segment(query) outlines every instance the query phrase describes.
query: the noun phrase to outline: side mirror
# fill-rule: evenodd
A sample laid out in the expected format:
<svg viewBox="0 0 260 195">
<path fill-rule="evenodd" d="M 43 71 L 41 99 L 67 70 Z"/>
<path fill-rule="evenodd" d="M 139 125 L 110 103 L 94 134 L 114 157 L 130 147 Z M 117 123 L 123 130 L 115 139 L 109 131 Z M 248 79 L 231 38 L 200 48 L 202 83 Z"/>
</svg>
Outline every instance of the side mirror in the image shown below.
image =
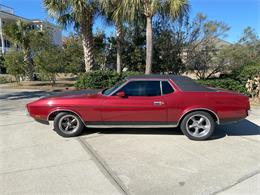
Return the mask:
<svg viewBox="0 0 260 195">
<path fill-rule="evenodd" d="M 100 93 L 102 94 L 109 88 L 105 88 L 101 90 Z"/>
<path fill-rule="evenodd" d="M 123 91 L 121 92 L 116 93 L 116 96 L 120 97 L 124 98 L 122 97 L 126 97 L 125 91 L 124 93 Z"/>
</svg>

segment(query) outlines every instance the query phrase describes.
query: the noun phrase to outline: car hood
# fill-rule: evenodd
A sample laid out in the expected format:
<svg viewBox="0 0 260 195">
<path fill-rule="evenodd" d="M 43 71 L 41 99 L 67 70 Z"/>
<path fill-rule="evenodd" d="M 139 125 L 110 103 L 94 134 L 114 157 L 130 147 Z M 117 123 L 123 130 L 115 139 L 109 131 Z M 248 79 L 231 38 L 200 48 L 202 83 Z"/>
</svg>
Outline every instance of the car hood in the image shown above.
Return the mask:
<svg viewBox="0 0 260 195">
<path fill-rule="evenodd" d="M 79 98 L 83 98 L 81 97 L 87 98 L 91 98 L 91 97 L 93 98 L 97 96 L 98 96 L 98 94 L 99 90 L 75 90 L 73 91 L 69 91 L 58 93 L 52 94 L 48 96 L 41 98 L 44 99 L 64 99 Z"/>
</svg>

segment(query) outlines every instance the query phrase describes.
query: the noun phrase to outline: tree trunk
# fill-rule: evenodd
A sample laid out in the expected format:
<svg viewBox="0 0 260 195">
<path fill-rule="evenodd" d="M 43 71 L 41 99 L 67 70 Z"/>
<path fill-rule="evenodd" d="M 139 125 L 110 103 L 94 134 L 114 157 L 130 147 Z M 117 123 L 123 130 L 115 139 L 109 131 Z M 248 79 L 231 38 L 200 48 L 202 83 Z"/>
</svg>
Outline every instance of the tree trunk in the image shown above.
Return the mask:
<svg viewBox="0 0 260 195">
<path fill-rule="evenodd" d="M 89 13 L 86 17 L 86 21 L 85 19 L 84 24 L 81 25 L 82 41 L 83 48 L 84 54 L 85 67 L 85 71 L 88 72 L 92 70 L 94 66 L 94 62 L 93 45 L 93 36 L 92 32 L 93 22 L 93 16 L 90 14 Z"/>
<path fill-rule="evenodd" d="M 56 82 L 56 75 L 54 74 L 52 75 L 51 76 L 51 85 L 52 87 L 55 86 Z"/>
<path fill-rule="evenodd" d="M 147 16 L 146 21 L 147 19 L 146 32 L 146 65 L 145 74 L 151 74 L 152 70 L 152 62 L 153 50 L 153 46 L 152 33 L 153 35 L 152 28 L 152 16 Z"/>
<path fill-rule="evenodd" d="M 122 25 L 123 24 L 120 23 L 116 24 L 116 36 L 117 52 L 117 69 L 116 67 L 117 73 L 121 74 L 122 64 L 122 50 L 121 46 L 122 42 Z"/>
<path fill-rule="evenodd" d="M 33 61 L 31 55 L 31 53 L 29 49 L 25 49 L 24 52 L 24 61 L 27 65 L 27 75 L 30 81 L 33 81 L 34 78 L 33 77 L 34 70 L 33 65 Z"/>
</svg>

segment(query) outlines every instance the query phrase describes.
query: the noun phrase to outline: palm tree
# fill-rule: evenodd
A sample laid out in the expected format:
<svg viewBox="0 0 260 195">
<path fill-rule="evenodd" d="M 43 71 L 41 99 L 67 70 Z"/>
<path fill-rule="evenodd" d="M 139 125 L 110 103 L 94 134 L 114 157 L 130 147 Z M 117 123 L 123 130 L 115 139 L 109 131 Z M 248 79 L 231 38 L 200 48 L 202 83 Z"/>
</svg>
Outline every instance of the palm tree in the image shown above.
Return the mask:
<svg viewBox="0 0 260 195">
<path fill-rule="evenodd" d="M 14 44 L 22 48 L 24 55 L 24 61 L 27 65 L 27 73 L 29 80 L 33 80 L 34 67 L 33 66 L 33 60 L 31 54 L 31 45 L 33 36 L 35 35 L 35 31 L 31 29 L 31 24 L 29 23 L 24 22 L 20 20 L 19 20 L 15 23 L 9 23 L 4 26 L 3 32 L 6 37 Z"/>
<path fill-rule="evenodd" d="M 107 17 L 108 20 L 112 20 L 114 22 L 116 29 L 116 36 L 117 54 L 117 63 L 116 61 L 117 67 L 116 69 L 118 74 L 120 74 L 122 69 L 122 40 L 123 26 L 124 18 L 122 6 L 121 7 L 122 1 L 120 0 L 101 0 L 101 7 Z"/>
<path fill-rule="evenodd" d="M 151 74 L 152 70 L 152 63 L 153 43 L 152 36 L 153 32 L 152 28 L 153 18 L 156 14 L 162 14 L 163 16 L 170 17 L 174 19 L 180 15 L 183 14 L 188 11 L 188 0 L 163 0 L 165 1 L 159 0 L 124 0 L 122 5 L 123 9 L 127 11 L 126 15 L 131 19 L 132 19 L 136 16 L 138 12 L 144 14 L 146 18 L 146 65 L 145 74 Z"/>
<path fill-rule="evenodd" d="M 82 39 L 82 43 L 84 52 L 85 70 L 87 73 L 93 69 L 94 65 L 93 42 L 93 36 L 92 32 L 94 15 L 98 13 L 99 9 L 98 10 L 99 1 L 97 0 L 85 1 L 87 0 L 43 0 L 44 4 L 50 16 L 56 18 L 59 24 L 66 28 L 72 24 L 76 30 L 80 33 Z"/>
</svg>

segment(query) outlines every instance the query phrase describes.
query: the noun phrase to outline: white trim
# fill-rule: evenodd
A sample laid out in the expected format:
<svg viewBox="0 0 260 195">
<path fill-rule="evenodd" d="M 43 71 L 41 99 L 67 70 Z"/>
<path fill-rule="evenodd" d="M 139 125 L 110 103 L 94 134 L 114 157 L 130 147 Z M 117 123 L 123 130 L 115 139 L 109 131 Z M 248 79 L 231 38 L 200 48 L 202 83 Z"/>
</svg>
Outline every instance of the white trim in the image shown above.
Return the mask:
<svg viewBox="0 0 260 195">
<path fill-rule="evenodd" d="M 177 125 L 136 125 L 130 124 L 132 125 L 86 125 L 86 127 L 91 128 L 168 128 L 172 127 L 173 128 L 177 127 Z"/>
</svg>

